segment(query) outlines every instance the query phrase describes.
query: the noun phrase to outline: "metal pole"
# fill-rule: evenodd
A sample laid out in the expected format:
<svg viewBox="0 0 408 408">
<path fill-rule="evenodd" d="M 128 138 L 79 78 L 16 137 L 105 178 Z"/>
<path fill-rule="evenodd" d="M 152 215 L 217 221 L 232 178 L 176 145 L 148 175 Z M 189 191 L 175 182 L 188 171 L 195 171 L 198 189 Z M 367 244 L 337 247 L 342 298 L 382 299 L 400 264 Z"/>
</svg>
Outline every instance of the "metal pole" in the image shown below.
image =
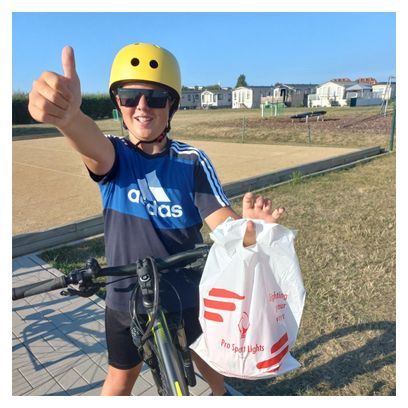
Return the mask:
<svg viewBox="0 0 408 408">
<path fill-rule="evenodd" d="M 389 100 L 387 99 L 385 103 L 384 114 L 384 116 L 387 116 L 387 112 L 388 104 Z"/>
<path fill-rule="evenodd" d="M 244 143 L 244 139 L 245 129 L 246 120 L 245 115 L 242 120 L 242 129 L 241 138 L 241 142 Z"/>
<path fill-rule="evenodd" d="M 310 124 L 308 120 L 308 116 L 306 116 L 306 122 L 308 125 L 308 143 L 311 143 L 311 135 Z"/>
<path fill-rule="evenodd" d="M 394 104 L 394 106 L 392 122 L 390 136 L 389 151 L 391 151 L 391 153 L 394 149 L 394 141 L 396 122 L 396 104 Z"/>
<path fill-rule="evenodd" d="M 120 123 L 121 129 L 121 133 L 122 137 L 124 136 L 123 127 L 123 120 L 121 114 L 120 114 L 118 109 L 113 109 L 112 112 L 112 116 L 114 121 L 118 121 Z"/>
</svg>

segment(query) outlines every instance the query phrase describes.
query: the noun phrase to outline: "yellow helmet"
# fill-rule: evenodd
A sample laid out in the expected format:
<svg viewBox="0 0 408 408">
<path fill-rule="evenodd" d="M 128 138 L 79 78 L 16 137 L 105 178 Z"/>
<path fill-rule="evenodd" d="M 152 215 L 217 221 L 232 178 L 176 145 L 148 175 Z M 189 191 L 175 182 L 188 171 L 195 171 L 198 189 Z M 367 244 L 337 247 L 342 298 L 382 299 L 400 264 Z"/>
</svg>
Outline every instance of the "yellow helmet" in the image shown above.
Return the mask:
<svg viewBox="0 0 408 408">
<path fill-rule="evenodd" d="M 181 97 L 181 79 L 179 65 L 175 57 L 167 50 L 156 45 L 144 43 L 137 43 L 125 46 L 117 53 L 112 64 L 109 85 L 109 91 L 112 99 L 116 105 L 114 92 L 118 86 L 122 83 L 134 81 L 141 81 L 152 82 L 167 87 L 175 99 L 174 110 L 178 109 L 178 104 Z"/>
</svg>

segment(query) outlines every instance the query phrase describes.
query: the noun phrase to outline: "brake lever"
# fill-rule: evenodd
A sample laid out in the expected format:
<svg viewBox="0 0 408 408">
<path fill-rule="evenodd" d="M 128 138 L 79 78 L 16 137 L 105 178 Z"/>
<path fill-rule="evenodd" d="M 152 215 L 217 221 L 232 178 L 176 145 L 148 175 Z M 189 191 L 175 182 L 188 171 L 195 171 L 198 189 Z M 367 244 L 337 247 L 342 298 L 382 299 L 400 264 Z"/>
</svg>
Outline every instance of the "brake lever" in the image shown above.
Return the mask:
<svg viewBox="0 0 408 408">
<path fill-rule="evenodd" d="M 68 276 L 68 282 L 72 284 L 78 284 L 78 288 L 79 290 L 67 287 L 67 289 L 60 292 L 61 296 L 72 296 L 89 297 L 97 293 L 99 289 L 106 284 L 102 282 L 94 282 L 93 279 L 97 276 L 101 269 L 99 264 L 95 258 L 89 258 L 86 263 L 86 267 L 71 272 Z"/>
<path fill-rule="evenodd" d="M 63 296 L 77 296 L 79 295 L 79 291 L 71 288 L 67 288 L 67 289 L 60 292 L 60 295 Z"/>
<path fill-rule="evenodd" d="M 89 297 L 97 293 L 100 288 L 104 286 L 104 283 L 92 282 L 94 283 L 89 283 L 85 284 L 81 283 L 79 286 L 79 290 L 71 288 L 67 288 L 67 289 L 60 292 L 61 296 L 70 296 Z"/>
</svg>

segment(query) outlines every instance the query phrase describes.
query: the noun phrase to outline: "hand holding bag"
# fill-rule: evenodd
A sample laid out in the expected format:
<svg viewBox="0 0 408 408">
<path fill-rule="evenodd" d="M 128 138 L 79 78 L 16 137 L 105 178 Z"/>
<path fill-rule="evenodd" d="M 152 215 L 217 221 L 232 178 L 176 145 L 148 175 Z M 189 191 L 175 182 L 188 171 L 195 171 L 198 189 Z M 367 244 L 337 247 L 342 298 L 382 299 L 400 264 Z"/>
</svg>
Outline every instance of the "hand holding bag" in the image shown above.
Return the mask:
<svg viewBox="0 0 408 408">
<path fill-rule="evenodd" d="M 226 376 L 248 379 L 258 379 L 278 376 L 301 366 L 290 354 L 290 349 L 295 343 L 304 306 L 305 294 L 300 268 L 294 246 L 295 232 L 278 224 L 268 224 L 262 221 L 254 220 L 257 234 L 257 242 L 253 247 L 244 248 L 242 243 L 246 228 L 246 219 L 235 220 L 229 219 L 213 231 L 210 236 L 214 242 L 209 254 L 200 283 L 200 322 L 203 333 L 190 347 L 215 370 Z"/>
</svg>

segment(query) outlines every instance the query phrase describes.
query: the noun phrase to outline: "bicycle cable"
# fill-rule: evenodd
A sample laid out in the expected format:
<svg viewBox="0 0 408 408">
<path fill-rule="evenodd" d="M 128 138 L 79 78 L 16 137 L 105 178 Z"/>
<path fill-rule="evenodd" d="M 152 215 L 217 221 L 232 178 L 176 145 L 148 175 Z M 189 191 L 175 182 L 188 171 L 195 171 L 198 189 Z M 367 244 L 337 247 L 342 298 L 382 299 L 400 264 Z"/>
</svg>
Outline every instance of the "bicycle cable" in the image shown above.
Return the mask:
<svg viewBox="0 0 408 408">
<path fill-rule="evenodd" d="M 131 298 L 129 304 L 129 312 L 133 321 L 134 321 L 137 328 L 140 333 L 148 334 L 145 339 L 142 336 L 142 340 L 144 340 L 148 337 L 151 327 L 148 331 L 148 328 L 144 329 L 141 324 L 139 318 L 140 313 L 137 312 L 137 304 L 140 290 L 140 286 L 136 286 L 132 292 Z M 182 304 L 180 295 L 175 287 L 171 282 L 164 278 L 162 278 L 165 283 L 168 284 L 175 294 L 178 300 L 179 310 L 178 326 L 182 321 Z M 157 314 L 157 310 L 156 313 L 151 320 L 152 326 L 155 320 Z M 156 286 L 155 289 L 156 291 Z"/>
<path fill-rule="evenodd" d="M 105 282 L 104 285 L 105 287 L 111 284 L 119 282 L 123 280 L 130 279 L 128 278 L 133 278 L 133 276 L 128 276 L 123 278 L 122 278 L 109 282 Z"/>
</svg>

